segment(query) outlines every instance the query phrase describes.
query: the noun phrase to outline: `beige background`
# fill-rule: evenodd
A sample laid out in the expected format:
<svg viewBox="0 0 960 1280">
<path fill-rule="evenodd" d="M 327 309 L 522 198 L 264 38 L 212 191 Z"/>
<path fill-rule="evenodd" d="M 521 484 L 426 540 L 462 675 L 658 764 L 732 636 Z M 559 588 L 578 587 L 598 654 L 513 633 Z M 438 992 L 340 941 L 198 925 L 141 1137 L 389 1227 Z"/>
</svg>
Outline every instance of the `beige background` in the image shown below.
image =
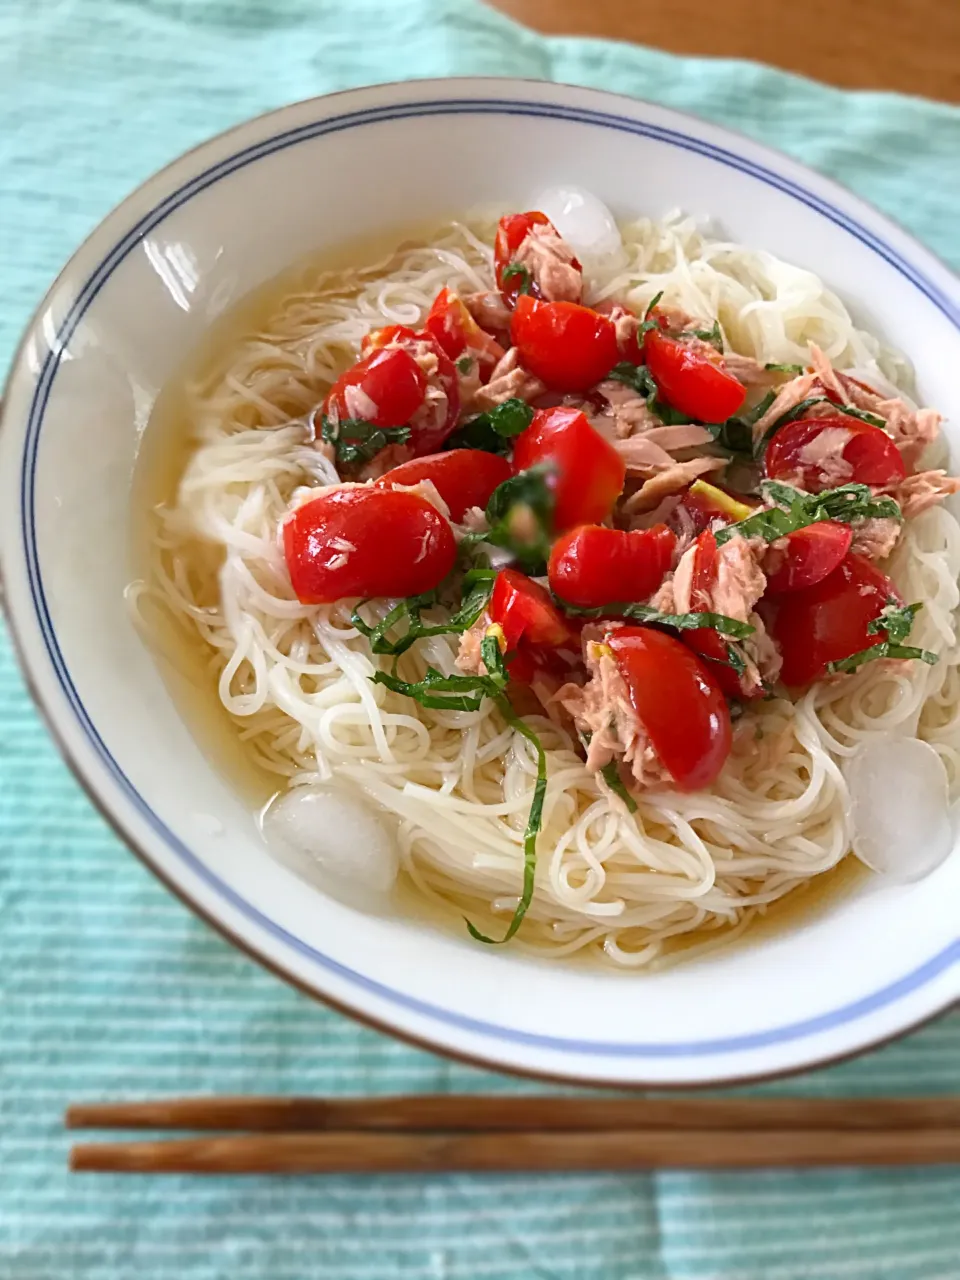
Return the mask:
<svg viewBox="0 0 960 1280">
<path fill-rule="evenodd" d="M 578 34 L 632 41 L 684 54 L 750 58 L 847 88 L 891 90 L 960 103 L 960 0 L 602 0 L 491 0 L 495 7 L 534 28 L 552 34 Z"/>
</svg>

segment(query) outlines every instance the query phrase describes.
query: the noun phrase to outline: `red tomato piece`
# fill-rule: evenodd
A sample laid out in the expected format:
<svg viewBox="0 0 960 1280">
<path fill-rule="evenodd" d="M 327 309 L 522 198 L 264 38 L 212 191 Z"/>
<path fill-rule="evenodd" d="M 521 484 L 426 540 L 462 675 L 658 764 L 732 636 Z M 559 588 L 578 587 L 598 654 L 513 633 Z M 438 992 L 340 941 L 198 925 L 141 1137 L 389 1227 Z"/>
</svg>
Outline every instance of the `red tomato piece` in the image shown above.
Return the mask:
<svg viewBox="0 0 960 1280">
<path fill-rule="evenodd" d="M 522 294 L 517 300 L 511 324 L 511 338 L 518 351 L 521 364 L 555 392 L 584 392 L 604 378 L 619 360 L 619 355 L 615 326 L 610 319 L 578 303 L 566 302 L 543 302 Z"/>
<path fill-rule="evenodd" d="M 401 343 L 408 340 L 415 340 L 417 336 L 416 332 L 408 326 L 396 324 L 392 324 L 379 329 L 373 330 L 362 339 L 361 350 L 364 354 L 371 350 L 387 346 L 392 343 Z"/>
<path fill-rule="evenodd" d="M 813 586 L 784 595 L 764 615 L 783 656 L 782 680 L 789 686 L 801 686 L 825 676 L 829 662 L 842 660 L 878 642 L 884 637 L 868 632 L 867 628 L 891 600 L 903 603 L 895 585 L 870 562 L 854 554 L 848 554 L 834 571 Z"/>
<path fill-rule="evenodd" d="M 455 360 L 466 353 L 476 358 L 481 375 L 486 378 L 504 354 L 504 348 L 490 335 L 481 329 L 456 293 L 444 287 L 438 294 L 426 318 L 424 326 L 450 359 Z"/>
<path fill-rule="evenodd" d="M 432 387 L 443 394 L 433 399 L 426 397 L 417 412 L 408 420 L 411 431 L 410 446 L 417 457 L 436 452 L 456 427 L 460 411 L 459 377 L 455 365 L 432 334 L 425 332 L 416 333 L 404 325 L 391 325 L 367 335 L 360 347 L 365 354 L 378 349 L 400 350 L 411 356 L 424 375 L 427 389 Z M 424 372 L 421 361 L 432 367 L 435 361 L 436 367 L 428 374 Z"/>
<path fill-rule="evenodd" d="M 767 592 L 774 594 L 799 590 L 815 585 L 837 568 L 849 550 L 853 535 L 849 526 L 833 521 L 823 521 L 805 527 L 787 536 L 779 566 L 765 569 L 767 576 Z M 778 553 L 770 552 L 767 559 Z"/>
<path fill-rule="evenodd" d="M 731 698 L 752 700 L 765 697 L 763 686 L 754 682 L 748 684 L 729 664 L 726 640 L 713 629 L 704 627 L 681 632 L 682 641 L 709 663 L 709 670 L 724 693 Z"/>
<path fill-rule="evenodd" d="M 755 508 L 736 498 L 725 491 L 702 480 L 697 480 L 687 490 L 671 517 L 676 522 L 681 515 L 685 515 L 696 533 L 704 532 L 715 520 L 725 524 L 734 523 L 749 517 Z M 677 524 L 681 530 L 684 524 Z"/>
<path fill-rule="evenodd" d="M 738 412 L 745 400 L 746 389 L 734 376 L 726 371 L 719 355 L 714 359 L 664 334 L 658 329 L 652 329 L 645 334 L 643 347 L 645 360 L 662 398 L 668 405 L 691 418 L 704 422 L 721 422 Z"/>
<path fill-rule="evenodd" d="M 789 423 L 776 432 L 765 451 L 764 468 L 767 476 L 774 479 L 795 480 L 808 492 L 817 493 L 836 486 L 839 481 L 830 473 L 829 460 L 841 456 L 851 473 L 838 483 L 852 482 L 873 485 L 894 484 L 906 476 L 905 463 L 893 440 L 880 428 L 855 418 L 838 415 L 827 417 L 803 419 Z M 840 437 L 827 437 L 827 443 L 834 438 L 837 443 L 821 459 L 817 459 L 817 442 L 825 431 L 842 431 L 849 433 L 846 442 Z"/>
<path fill-rule="evenodd" d="M 551 590 L 561 599 L 579 608 L 595 608 L 614 603 L 644 601 L 659 587 L 670 566 L 677 540 L 676 535 L 662 523 L 649 529 L 627 532 L 594 525 L 579 526 L 555 541 L 549 560 L 548 573 Z"/>
<path fill-rule="evenodd" d="M 555 499 L 554 528 L 559 534 L 579 524 L 596 524 L 606 519 L 623 489 L 626 473 L 624 461 L 614 447 L 595 431 L 581 411 L 561 406 L 537 411 L 529 427 L 516 438 L 513 456 L 514 472 L 525 470 L 537 465 L 545 465 L 552 469 L 552 482 Z"/>
<path fill-rule="evenodd" d="M 553 603 L 547 591 L 539 584 L 517 571 L 505 569 L 498 574 L 491 597 L 489 611 L 491 621 L 499 626 L 503 632 L 507 652 L 515 651 L 522 639 L 527 645 L 554 648 L 576 643 L 576 633 Z"/>
<path fill-rule="evenodd" d="M 375 487 L 388 488 L 397 485 L 412 486 L 423 480 L 431 481 L 449 508 L 452 521 L 460 521 L 467 510 L 473 507 L 485 508 L 493 491 L 513 474 L 510 465 L 502 456 L 471 449 L 455 449 L 449 451 L 414 459 L 390 470 L 375 482 Z"/>
<path fill-rule="evenodd" d="M 732 734 L 729 711 L 721 689 L 708 668 L 689 649 L 671 636 L 649 628 L 627 627 L 609 633 L 605 639 L 625 683 L 632 706 L 657 753 L 679 789 L 690 792 L 709 786 L 717 777 L 730 751 Z"/>
<path fill-rule="evenodd" d="M 337 379 L 324 402 L 322 412 L 338 419 L 362 419 L 382 428 L 405 425 L 424 403 L 427 380 L 421 368 L 407 351 L 400 349 L 374 349 Z"/>
<path fill-rule="evenodd" d="M 298 507 L 283 523 L 284 550 L 294 592 L 304 604 L 331 603 L 346 597 L 404 597 L 432 590 L 452 571 L 456 558 L 456 544 L 449 524 L 430 503 L 413 493 L 373 488 L 336 489 Z"/>
<path fill-rule="evenodd" d="M 716 583 L 719 563 L 719 553 L 715 535 L 711 530 L 707 530 L 699 535 L 694 545 L 693 567 L 691 579 L 691 611 L 712 611 L 712 592 Z"/>
<path fill-rule="evenodd" d="M 504 279 L 504 271 L 514 260 L 523 242 L 533 227 L 537 225 L 548 227 L 554 234 L 558 234 L 552 223 L 541 211 L 530 211 L 525 213 L 510 214 L 500 220 L 496 235 L 494 256 L 495 276 L 498 289 L 507 305 L 513 305 L 524 285 L 524 278 L 520 273 Z M 526 284 L 533 297 L 538 297 L 540 292 L 536 281 L 530 280 Z M 575 257 L 571 264 L 579 271 L 583 271 L 580 263 Z"/>
</svg>

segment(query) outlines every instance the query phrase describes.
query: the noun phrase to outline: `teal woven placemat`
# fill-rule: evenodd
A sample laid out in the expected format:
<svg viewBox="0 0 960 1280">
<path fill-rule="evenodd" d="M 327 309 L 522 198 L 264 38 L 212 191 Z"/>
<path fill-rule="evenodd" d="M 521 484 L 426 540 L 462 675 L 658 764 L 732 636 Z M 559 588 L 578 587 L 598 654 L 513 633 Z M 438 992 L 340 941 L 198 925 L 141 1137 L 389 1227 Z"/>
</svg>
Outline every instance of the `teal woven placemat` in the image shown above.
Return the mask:
<svg viewBox="0 0 960 1280">
<path fill-rule="evenodd" d="M 953 1171 L 693 1176 L 240 1180 L 69 1178 L 59 1117 L 68 1100 L 197 1092 L 385 1092 L 401 1090 L 535 1091 L 535 1086 L 459 1067 L 378 1036 L 304 999 L 231 950 L 162 890 L 106 830 L 58 760 L 34 714 L 5 643 L 0 644 L 0 1280 L 313 1280 L 475 1280 L 668 1280 L 777 1280 L 960 1276 L 960 1174 Z M 751 65 L 689 60 L 598 42 L 539 39 L 475 4 L 448 0 L 4 0 L 0 4 L 0 366 L 6 364 L 27 315 L 64 259 L 107 209 L 150 172 L 205 136 L 261 110 L 327 90 L 385 79 L 467 73 L 533 76 L 614 88 L 709 116 L 781 147 L 848 184 L 898 218 L 954 265 L 960 264 L 960 110 L 895 96 L 845 94 Z M 960 1019 L 954 1017 L 866 1059 L 762 1092 L 842 1093 L 950 1091 L 960 1086 Z"/>
</svg>

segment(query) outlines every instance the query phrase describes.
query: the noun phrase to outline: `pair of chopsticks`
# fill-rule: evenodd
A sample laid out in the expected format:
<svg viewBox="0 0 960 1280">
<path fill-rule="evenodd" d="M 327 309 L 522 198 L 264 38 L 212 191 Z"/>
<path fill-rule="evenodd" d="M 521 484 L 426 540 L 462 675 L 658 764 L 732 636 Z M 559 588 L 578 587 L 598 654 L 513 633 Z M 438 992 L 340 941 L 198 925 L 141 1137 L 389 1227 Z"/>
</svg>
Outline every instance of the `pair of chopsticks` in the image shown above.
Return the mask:
<svg viewBox="0 0 960 1280">
<path fill-rule="evenodd" d="M 71 1148 L 70 1169 L 85 1172 L 244 1174 L 611 1171 L 665 1169 L 960 1164 L 960 1098 L 815 1100 L 795 1099 L 605 1099 L 426 1095 L 405 1097 L 325 1099 L 235 1097 L 73 1105 L 64 1119 L 69 1129 L 191 1130 L 216 1135 L 162 1140 L 86 1143 Z"/>
</svg>

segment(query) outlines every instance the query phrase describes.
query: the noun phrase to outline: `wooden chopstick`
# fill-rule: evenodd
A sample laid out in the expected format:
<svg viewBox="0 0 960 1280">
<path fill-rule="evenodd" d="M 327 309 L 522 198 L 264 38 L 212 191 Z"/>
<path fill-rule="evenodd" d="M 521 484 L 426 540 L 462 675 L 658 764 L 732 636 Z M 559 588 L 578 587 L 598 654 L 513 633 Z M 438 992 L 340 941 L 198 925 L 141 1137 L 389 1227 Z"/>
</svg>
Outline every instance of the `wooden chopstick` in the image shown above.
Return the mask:
<svg viewBox="0 0 960 1280">
<path fill-rule="evenodd" d="M 90 1172 L 225 1174 L 320 1174 L 474 1172 L 569 1172 L 662 1169 L 927 1165 L 960 1162 L 960 1130 L 877 1130 L 643 1130 L 576 1132 L 417 1133 L 351 1132 L 258 1134 L 153 1142 L 88 1144 L 76 1146 L 70 1154 L 71 1170 Z"/>
<path fill-rule="evenodd" d="M 75 1104 L 68 1108 L 64 1121 L 69 1129 L 91 1128 L 259 1132 L 364 1131 L 421 1132 L 425 1131 L 490 1132 L 503 1131 L 554 1132 L 642 1130 L 701 1131 L 812 1130 L 829 1131 L 960 1130 L 960 1096 L 903 1099 L 693 1098 L 604 1098 L 414 1095 L 393 1097 L 328 1099 L 251 1097 L 200 1097 L 137 1102 Z"/>
</svg>

